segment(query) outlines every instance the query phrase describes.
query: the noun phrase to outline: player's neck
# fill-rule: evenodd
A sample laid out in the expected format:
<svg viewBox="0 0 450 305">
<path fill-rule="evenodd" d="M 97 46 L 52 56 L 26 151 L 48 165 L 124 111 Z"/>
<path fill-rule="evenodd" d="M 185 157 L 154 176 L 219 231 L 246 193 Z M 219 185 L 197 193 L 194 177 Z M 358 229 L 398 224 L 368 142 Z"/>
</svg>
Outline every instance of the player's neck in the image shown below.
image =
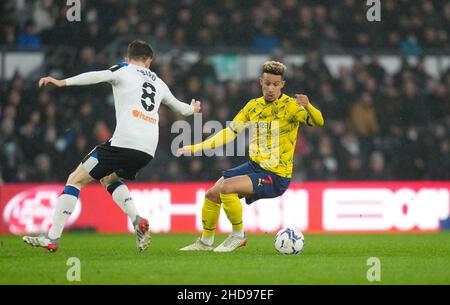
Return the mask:
<svg viewBox="0 0 450 305">
<path fill-rule="evenodd" d="M 145 68 L 145 69 L 149 69 L 150 68 L 146 66 L 145 63 L 138 61 L 131 60 L 130 59 L 129 64 Z"/>
<path fill-rule="evenodd" d="M 282 91 L 279 96 L 275 99 L 271 101 L 268 101 L 264 99 L 265 102 L 268 103 L 272 103 L 280 99 L 283 95 Z"/>
</svg>

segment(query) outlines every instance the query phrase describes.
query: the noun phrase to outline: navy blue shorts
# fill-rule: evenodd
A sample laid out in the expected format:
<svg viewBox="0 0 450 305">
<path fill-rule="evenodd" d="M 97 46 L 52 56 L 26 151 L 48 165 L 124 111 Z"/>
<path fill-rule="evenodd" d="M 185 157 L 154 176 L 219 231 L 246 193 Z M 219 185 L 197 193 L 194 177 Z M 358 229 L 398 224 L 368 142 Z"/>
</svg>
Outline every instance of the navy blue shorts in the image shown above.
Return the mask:
<svg viewBox="0 0 450 305">
<path fill-rule="evenodd" d="M 223 171 L 222 174 L 225 179 L 237 176 L 244 175 L 249 176 L 253 184 L 253 192 L 252 196 L 246 198 L 246 203 L 250 204 L 260 199 L 267 198 L 274 198 L 282 195 L 287 189 L 290 183 L 291 179 L 279 176 L 274 173 L 261 168 L 256 162 L 249 161 L 232 169 Z"/>
</svg>

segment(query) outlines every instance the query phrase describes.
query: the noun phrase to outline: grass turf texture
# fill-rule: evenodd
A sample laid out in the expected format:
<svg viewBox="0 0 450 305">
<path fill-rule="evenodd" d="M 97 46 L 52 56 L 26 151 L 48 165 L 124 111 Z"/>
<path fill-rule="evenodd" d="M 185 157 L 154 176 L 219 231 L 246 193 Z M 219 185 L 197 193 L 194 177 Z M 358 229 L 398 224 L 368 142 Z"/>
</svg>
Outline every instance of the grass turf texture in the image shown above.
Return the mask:
<svg viewBox="0 0 450 305">
<path fill-rule="evenodd" d="M 63 238 L 60 250 L 55 253 L 49 253 L 44 249 L 31 247 L 23 243 L 20 237 L 0 235 L 0 284 L 74 284 L 66 280 L 66 273 L 69 268 L 66 264 L 68 257 L 78 257 L 81 262 L 81 282 L 73 282 L 81 284 L 374 284 L 450 284 L 450 232 L 431 234 L 373 234 L 361 235 L 339 234 L 306 234 L 305 239 L 306 245 L 303 253 L 296 256 L 286 256 L 276 253 L 273 244 L 274 234 L 252 235 L 248 236 L 248 245 L 244 248 L 232 253 L 192 252 L 182 252 L 177 249 L 194 241 L 197 235 L 153 234 L 151 248 L 142 254 L 135 250 L 134 235 L 103 235 L 87 233 L 66 233 Z M 368 282 L 366 276 L 368 268 L 366 260 L 370 257 L 378 257 L 381 262 L 381 282 Z M 216 237 L 216 245 L 225 238 L 225 235 Z"/>
</svg>

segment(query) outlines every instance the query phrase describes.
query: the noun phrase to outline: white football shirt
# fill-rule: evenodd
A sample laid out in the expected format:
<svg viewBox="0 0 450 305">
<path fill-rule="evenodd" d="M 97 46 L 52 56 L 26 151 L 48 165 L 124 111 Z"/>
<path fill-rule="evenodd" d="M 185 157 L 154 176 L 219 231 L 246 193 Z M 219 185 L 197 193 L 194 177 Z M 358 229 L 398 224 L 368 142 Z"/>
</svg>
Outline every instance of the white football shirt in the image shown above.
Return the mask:
<svg viewBox="0 0 450 305">
<path fill-rule="evenodd" d="M 194 111 L 193 106 L 184 103 L 175 98 L 165 83 L 152 71 L 143 67 L 125 63 L 121 63 L 112 67 L 108 70 L 84 73 L 74 77 L 66 79 L 67 86 L 76 86 L 96 84 L 102 82 L 109 82 L 112 86 L 115 106 L 116 120 L 116 127 L 110 142 L 112 146 L 135 149 L 154 156 L 158 144 L 159 134 L 159 130 L 158 125 L 159 121 L 158 110 L 161 104 L 165 104 L 174 111 L 185 116 L 193 115 Z"/>
</svg>

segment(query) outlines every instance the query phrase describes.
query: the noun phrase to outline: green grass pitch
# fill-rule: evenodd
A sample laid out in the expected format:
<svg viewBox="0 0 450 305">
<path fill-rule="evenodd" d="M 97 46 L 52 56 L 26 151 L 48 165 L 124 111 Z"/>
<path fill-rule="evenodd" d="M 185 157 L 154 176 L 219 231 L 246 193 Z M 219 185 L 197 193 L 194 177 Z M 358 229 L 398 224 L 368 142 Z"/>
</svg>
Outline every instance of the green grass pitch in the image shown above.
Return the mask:
<svg viewBox="0 0 450 305">
<path fill-rule="evenodd" d="M 55 253 L 49 253 L 40 248 L 33 248 L 23 243 L 20 237 L 0 235 L 0 284 L 199 284 L 450 284 L 450 232 L 429 234 L 306 234 L 304 252 L 295 256 L 286 256 L 276 253 L 273 244 L 274 234 L 248 235 L 248 246 L 232 253 L 181 252 L 177 249 L 194 241 L 197 235 L 181 234 L 153 234 L 151 248 L 142 254 L 135 251 L 134 235 L 104 235 L 89 233 L 66 233 L 63 238 L 60 250 Z M 69 257 L 78 257 L 81 263 L 81 282 L 67 282 L 66 275 L 69 268 L 66 264 Z M 367 261 L 369 257 L 379 257 L 381 264 L 381 282 L 368 282 L 366 275 L 369 268 Z M 222 241 L 226 236 L 222 235 L 216 237 L 216 244 Z"/>
</svg>

